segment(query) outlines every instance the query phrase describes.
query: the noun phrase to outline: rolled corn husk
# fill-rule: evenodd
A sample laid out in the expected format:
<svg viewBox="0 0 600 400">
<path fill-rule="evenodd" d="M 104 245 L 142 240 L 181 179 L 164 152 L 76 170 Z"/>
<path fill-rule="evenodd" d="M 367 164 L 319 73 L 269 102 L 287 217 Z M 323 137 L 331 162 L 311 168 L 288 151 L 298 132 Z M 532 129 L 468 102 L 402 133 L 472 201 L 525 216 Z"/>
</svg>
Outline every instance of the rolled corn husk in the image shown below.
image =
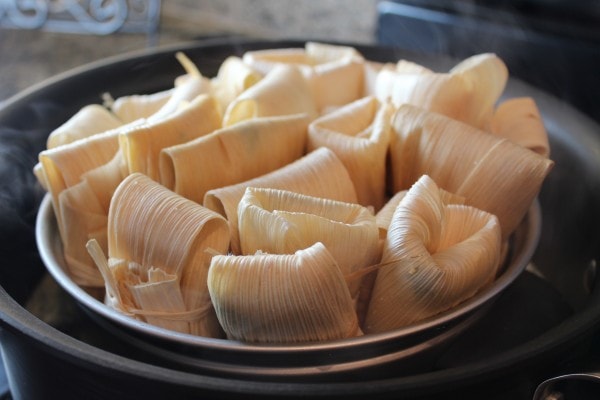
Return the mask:
<svg viewBox="0 0 600 400">
<path fill-rule="evenodd" d="M 316 42 L 307 42 L 304 48 L 271 49 L 251 51 L 244 54 L 243 61 L 265 75 L 276 66 L 281 64 L 294 65 L 298 67 L 308 82 L 318 111 L 323 112 L 332 107 L 337 107 L 359 99 L 364 92 L 364 58 L 354 47 L 327 44 Z"/>
<path fill-rule="evenodd" d="M 462 61 L 446 73 L 437 73 L 415 63 L 402 60 L 398 61 L 396 70 L 384 69 L 378 75 L 375 86 L 375 95 L 380 101 L 391 100 L 396 108 L 404 104 L 411 104 L 453 118 L 482 129 L 487 129 L 494 107 L 505 87 L 508 77 L 508 71 L 502 60 L 492 53 L 483 53 L 468 58 Z"/>
<path fill-rule="evenodd" d="M 308 119 L 305 114 L 274 117 L 266 117 L 253 119 L 230 126 L 182 144 L 166 148 L 161 151 L 159 163 L 160 171 L 160 182 L 168 188 L 189 199 L 202 203 L 205 193 L 209 190 L 245 181 L 267 173 L 284 166 L 303 156 L 306 146 Z"/>
<path fill-rule="evenodd" d="M 57 209 L 61 212 L 57 214 L 57 221 L 63 244 L 63 251 L 69 274 L 73 281 L 82 286 L 89 287 L 104 287 L 104 281 L 97 267 L 86 250 L 86 244 L 90 239 L 95 239 L 104 252 L 108 252 L 107 241 L 107 229 L 109 208 L 112 195 L 121 181 L 125 178 L 127 172 L 120 153 L 117 153 L 113 159 L 108 163 L 85 173 L 80 182 L 62 191 L 58 196 Z"/>
<path fill-rule="evenodd" d="M 96 104 L 91 104 L 85 106 L 60 126 L 51 132 L 47 140 L 47 148 L 49 149 L 57 147 L 107 131 L 115 129 L 124 124 L 125 121 L 121 120 L 118 115 L 112 113 L 103 106 Z"/>
<path fill-rule="evenodd" d="M 338 265 L 343 275 L 347 276 L 378 262 L 380 257 L 379 246 L 379 234 L 374 215 L 366 208 L 356 204 L 309 196 L 283 190 L 248 187 L 238 206 L 238 223 L 242 255 L 250 255 L 259 251 L 275 254 L 290 254 L 320 242 L 328 249 Z M 351 297 L 356 298 L 361 283 L 358 279 L 348 283 Z"/>
<path fill-rule="evenodd" d="M 463 105 L 463 113 L 460 120 L 478 128 L 487 131 L 496 103 L 504 91 L 508 80 L 508 70 L 504 62 L 497 55 L 490 53 L 484 53 L 469 57 L 460 62 L 450 70 L 450 75 L 460 75 L 464 80 L 469 94 L 467 103 Z"/>
<path fill-rule="evenodd" d="M 293 162 L 267 174 L 244 182 L 208 191 L 204 198 L 204 206 L 225 216 L 229 223 L 231 235 L 231 251 L 235 254 L 240 254 L 238 223 L 238 205 L 247 187 L 271 188 L 286 190 L 312 196 L 326 198 L 355 204 L 357 200 L 355 189 L 347 171 L 337 156 L 330 150 L 326 148 L 320 148 Z"/>
<path fill-rule="evenodd" d="M 219 102 L 221 106 L 222 110 L 226 110 L 230 103 L 235 99 L 243 92 L 248 89 L 261 80 L 263 76 L 245 63 L 240 57 L 234 56 L 227 57 L 219 68 L 217 75 L 211 82 L 213 87 L 212 93 Z"/>
<path fill-rule="evenodd" d="M 217 316 L 229 339 L 252 343 L 282 344 L 331 340 L 357 336 L 361 333 L 350 295 L 341 272 L 334 259 L 320 242 L 306 249 L 300 250 L 290 255 L 282 255 L 261 253 L 244 256 L 213 256 L 208 277 L 208 285 Z"/>
<path fill-rule="evenodd" d="M 397 70 L 384 69 L 378 74 L 375 84 L 375 95 L 379 101 L 384 102 L 389 101 L 397 108 L 404 104 L 410 104 L 457 119 L 461 119 L 463 112 L 463 105 L 468 101 L 468 93 L 465 89 L 465 82 L 461 76 L 444 73 L 432 73 L 419 71 L 401 72 Z"/>
<path fill-rule="evenodd" d="M 490 131 L 494 134 L 512 141 L 545 157 L 550 157 L 550 149 L 547 132 L 537 106 L 534 99 L 527 97 L 508 99 L 499 104 L 494 113 L 490 125 Z"/>
<path fill-rule="evenodd" d="M 221 127 L 221 115 L 218 104 L 214 98 L 208 95 L 201 95 L 192 100 L 188 105 L 157 121 L 145 123 L 119 134 L 119 146 L 126 162 L 130 173 L 138 172 L 143 173 L 156 181 L 160 180 L 159 161 L 160 151 L 165 148 L 189 141 L 212 132 Z"/>
<path fill-rule="evenodd" d="M 153 93 L 140 95 L 138 94 L 123 96 L 116 99 L 108 99 L 105 101 L 110 109 L 123 123 L 127 123 L 142 119 L 148 118 L 157 113 L 169 100 L 175 91 L 175 87 L 169 89 Z"/>
<path fill-rule="evenodd" d="M 178 77 L 175 81 L 173 91 L 166 102 L 153 114 L 148 118 L 150 122 L 157 121 L 175 112 L 201 95 L 209 95 L 212 90 L 212 84 L 210 79 L 203 76 L 194 63 L 182 52 L 178 52 L 175 56 L 187 72 L 186 74 Z"/>
<path fill-rule="evenodd" d="M 401 190 L 394 194 L 376 214 L 376 222 L 380 232 L 380 238 L 385 239 L 391 221 L 396 208 L 409 191 L 407 190 Z M 465 205 L 465 198 L 439 188 L 440 196 L 444 204 L 450 204 Z"/>
<path fill-rule="evenodd" d="M 437 185 L 431 178 L 424 176 L 411 188 L 395 210 L 384 247 L 381 262 L 382 267 L 377 274 L 363 328 L 366 333 L 382 332 L 406 326 L 438 314 L 453 307 L 471 297 L 495 278 L 500 259 L 501 243 L 501 232 L 497 218 L 493 215 L 469 206 L 444 204 Z"/>
<path fill-rule="evenodd" d="M 226 221 L 219 215 L 194 202 L 174 193 L 142 174 L 135 173 L 128 176 L 118 187 L 111 201 L 108 222 L 108 260 L 123 260 L 143 266 L 143 271 L 149 271 L 153 268 L 161 270 L 162 277 L 176 276 L 180 292 L 172 296 L 182 296 L 185 311 L 182 315 L 180 310 L 173 310 L 174 316 L 160 316 L 165 321 L 173 321 L 173 329 L 180 329 L 182 316 L 189 317 L 186 332 L 203 336 L 214 337 L 220 335 L 220 330 L 212 309 L 208 304 L 210 300 L 206 284 L 206 279 L 212 253 L 226 253 L 229 243 L 229 234 Z M 156 307 L 149 309 L 143 309 L 143 304 L 136 304 L 140 311 L 136 311 L 136 315 L 147 320 L 144 316 L 157 317 L 156 312 L 166 312 Z M 141 274 L 141 282 L 148 278 Z"/>
<path fill-rule="evenodd" d="M 223 126 L 229 126 L 248 119 L 261 117 L 286 115 L 291 114 L 307 114 L 312 121 L 318 115 L 316 107 L 307 82 L 298 69 L 290 65 L 278 65 L 261 80 L 239 95 L 236 99 L 231 102 L 225 111 L 223 118 Z"/>
<path fill-rule="evenodd" d="M 375 97 L 365 97 L 342 107 L 313 121 L 309 126 L 308 147 L 309 152 L 321 146 L 329 147 L 340 159 L 344 164 L 354 184 L 357 194 L 359 204 L 373 207 L 377 210 L 383 205 L 384 201 L 386 182 L 386 160 L 391 130 L 391 119 L 394 109 L 389 103 L 380 104 Z"/>
<path fill-rule="evenodd" d="M 467 204 L 496 215 L 502 228 L 503 239 L 508 238 L 524 217 L 538 193 L 545 178 L 553 166 L 552 161 L 514 143 L 479 130 L 462 122 L 409 105 L 404 105 L 397 111 L 393 124 L 394 129 L 390 145 L 392 188 L 394 192 L 407 189 L 423 175 L 428 175 L 443 189 L 464 197 Z"/>
</svg>

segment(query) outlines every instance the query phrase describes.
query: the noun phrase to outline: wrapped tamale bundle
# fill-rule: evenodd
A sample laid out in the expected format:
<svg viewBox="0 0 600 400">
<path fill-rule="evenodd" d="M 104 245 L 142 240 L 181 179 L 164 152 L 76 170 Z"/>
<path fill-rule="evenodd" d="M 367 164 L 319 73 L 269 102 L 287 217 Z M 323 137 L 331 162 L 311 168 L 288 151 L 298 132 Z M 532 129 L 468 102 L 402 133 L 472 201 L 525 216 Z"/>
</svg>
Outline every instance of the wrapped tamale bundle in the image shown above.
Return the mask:
<svg viewBox="0 0 600 400">
<path fill-rule="evenodd" d="M 321 113 L 330 108 L 338 107 L 361 98 L 363 93 L 364 67 L 364 57 L 354 47 L 327 44 L 316 42 L 307 42 L 304 48 L 295 48 L 273 49 L 250 51 L 244 54 L 243 61 L 260 72 L 266 74 L 278 65 L 284 64 L 297 66 L 308 81 L 317 109 Z"/>
<path fill-rule="evenodd" d="M 223 117 L 223 126 L 229 126 L 242 121 L 253 118 L 294 114 L 307 114 L 312 121 L 318 115 L 316 107 L 307 82 L 296 66 L 286 65 L 278 65 L 257 83 L 243 92 L 229 104 Z"/>
<path fill-rule="evenodd" d="M 399 61 L 395 70 L 385 68 L 378 74 L 375 85 L 375 95 L 381 101 L 390 100 L 395 107 L 399 107 L 404 104 L 411 104 L 464 122 L 481 129 L 487 129 L 494 107 L 505 87 L 508 77 L 508 71 L 502 60 L 492 53 L 484 53 L 467 58 L 455 66 L 448 72 L 438 73 L 404 60 Z"/>
<path fill-rule="evenodd" d="M 121 182 L 111 200 L 108 222 L 108 259 L 104 262 L 98 251 L 92 251 L 99 267 L 107 278 L 107 303 L 146 321 L 161 319 L 160 325 L 183 332 L 212 337 L 219 337 L 221 331 L 211 306 L 206 281 L 212 254 L 226 253 L 229 243 L 229 234 L 226 220 L 219 215 L 194 202 L 176 194 L 142 174 L 133 173 Z"/>
<path fill-rule="evenodd" d="M 436 183 L 427 176 L 422 176 L 410 189 L 396 208 L 390 224 L 383 250 L 380 269 L 378 270 L 363 328 L 366 333 L 382 332 L 406 326 L 433 316 L 451 308 L 474 295 L 479 290 L 495 278 L 501 255 L 501 231 L 497 218 L 493 215 L 470 206 L 445 204 Z"/>
<path fill-rule="evenodd" d="M 355 204 L 357 200 L 355 189 L 347 171 L 337 156 L 329 149 L 322 147 L 283 167 L 264 175 L 237 184 L 211 190 L 206 193 L 203 204 L 208 208 L 217 212 L 226 217 L 229 223 L 231 234 L 231 251 L 235 254 L 240 254 L 238 227 L 238 205 L 247 187 L 272 188 L 286 190 L 311 196 L 326 198 Z"/>
<path fill-rule="evenodd" d="M 278 169 L 300 158 L 305 154 L 307 134 L 308 119 L 305 114 L 297 114 L 274 117 L 261 117 L 248 120 L 216 131 L 185 143 L 163 149 L 160 155 L 159 165 L 160 169 L 160 182 L 168 188 L 183 196 L 199 203 L 203 202 L 205 193 L 209 190 L 245 181 Z"/>
<path fill-rule="evenodd" d="M 176 91 L 174 87 L 169 89 L 149 94 L 135 94 L 123 96 L 116 99 L 108 98 L 108 94 L 105 95 L 105 104 L 122 122 L 127 123 L 142 119 L 146 119 L 157 113 L 166 104 Z"/>
<path fill-rule="evenodd" d="M 47 140 L 47 148 L 50 149 L 63 145 L 107 131 L 115 129 L 129 121 L 124 121 L 117 115 L 100 105 L 96 104 L 91 104 L 83 107 L 63 124 L 51 132 Z"/>
<path fill-rule="evenodd" d="M 127 174 L 126 167 L 119 152 L 110 162 L 85 173 L 80 182 L 62 191 L 59 195 L 57 205 L 58 210 L 57 221 L 63 244 L 63 251 L 69 275 L 79 285 L 89 287 L 104 287 L 104 282 L 97 267 L 86 250 L 86 243 L 94 238 L 104 252 L 108 252 L 107 239 L 107 230 L 109 207 L 112 196 L 117 187 Z"/>
<path fill-rule="evenodd" d="M 317 243 L 306 249 L 299 250 L 293 254 L 272 254 L 260 253 L 245 256 L 217 255 L 212 258 L 208 279 L 208 286 L 217 316 L 229 339 L 252 343 L 285 344 L 340 339 L 362 335 L 351 298 L 340 269 L 333 258 L 321 243 Z"/>
<path fill-rule="evenodd" d="M 222 110 L 226 110 L 230 103 L 237 98 L 240 94 L 248 89 L 261 80 L 263 76 L 248 65 L 239 57 L 235 56 L 231 56 L 226 58 L 219 68 L 216 77 L 211 80 L 212 86 L 211 94 L 219 101 Z"/>
<path fill-rule="evenodd" d="M 119 145 L 130 173 L 139 172 L 147 175 L 156 181 L 160 180 L 159 163 L 159 154 L 162 149 L 189 141 L 212 132 L 221 127 L 221 115 L 218 103 L 211 95 L 200 95 L 188 104 L 169 115 L 161 119 L 139 125 L 120 134 L 119 139 Z"/>
<path fill-rule="evenodd" d="M 373 213 L 366 208 L 357 204 L 310 196 L 283 190 L 248 187 L 238 206 L 238 221 L 241 251 L 245 256 L 261 251 L 274 254 L 292 254 L 296 251 L 309 247 L 315 243 L 320 242 L 326 247 L 336 261 L 344 276 L 348 276 L 378 262 L 380 257 L 379 246 L 379 233 Z M 349 284 L 350 293 L 353 298 L 357 297 L 360 286 L 360 278 Z"/>
<path fill-rule="evenodd" d="M 490 132 L 500 137 L 508 139 L 545 157 L 550 157 L 550 149 L 547 132 L 535 100 L 529 97 L 521 97 L 506 100 L 499 104 L 495 110 L 490 125 Z"/>
<path fill-rule="evenodd" d="M 423 175 L 429 175 L 439 187 L 465 198 L 467 204 L 491 213 L 497 216 L 500 222 L 504 239 L 508 238 L 519 224 L 531 206 L 554 163 L 549 159 L 509 141 L 479 130 L 469 125 L 411 105 L 404 105 L 399 108 L 394 118 L 390 149 L 391 159 L 391 176 L 393 184 L 392 192 L 407 189 Z"/>
<path fill-rule="evenodd" d="M 328 147 L 339 157 L 348 171 L 356 190 L 359 204 L 373 207 L 376 211 L 383 205 L 384 201 L 386 181 L 386 159 L 391 129 L 391 118 L 393 114 L 393 107 L 388 103 L 380 104 L 375 97 L 366 97 L 341 107 L 313 121 L 309 126 L 308 150 L 311 151 L 321 146 Z"/>
</svg>

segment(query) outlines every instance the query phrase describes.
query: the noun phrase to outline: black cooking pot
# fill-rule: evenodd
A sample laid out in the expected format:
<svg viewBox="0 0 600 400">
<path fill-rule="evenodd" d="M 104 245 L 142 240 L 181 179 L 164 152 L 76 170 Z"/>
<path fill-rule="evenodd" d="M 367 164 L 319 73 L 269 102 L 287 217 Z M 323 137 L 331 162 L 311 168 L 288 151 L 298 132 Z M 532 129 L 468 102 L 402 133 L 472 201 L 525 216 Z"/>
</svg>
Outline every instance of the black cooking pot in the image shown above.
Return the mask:
<svg viewBox="0 0 600 400">
<path fill-rule="evenodd" d="M 510 80 L 506 97 L 531 96 L 537 101 L 550 135 L 552 158 L 556 164 L 540 193 L 543 227 L 539 246 L 531 266 L 491 305 L 486 315 L 425 363 L 416 360 L 414 368 L 391 368 L 384 378 L 356 375 L 333 380 L 276 381 L 204 375 L 134 348 L 105 330 L 77 308 L 72 299 L 49 281 L 35 247 L 34 230 L 35 217 L 43 192 L 35 182 L 31 170 L 49 132 L 86 104 L 99 102 L 102 94 L 109 91 L 114 97 L 136 93 L 149 93 L 170 87 L 181 70 L 173 54 L 180 49 L 197 63 L 204 75 L 212 76 L 226 56 L 254 49 L 281 47 L 303 47 L 303 42 L 253 42 L 242 40 L 191 43 L 113 58 L 69 72 L 10 99 L 0 111 L 1 169 L 2 184 L 0 233 L 2 262 L 0 273 L 0 343 L 13 399 L 69 399 L 258 398 L 291 397 L 356 398 L 531 398 L 537 384 L 547 378 L 591 360 L 595 353 L 595 334 L 600 322 L 600 286 L 595 284 L 600 234 L 600 128 L 570 106 L 519 81 Z M 442 57 L 418 55 L 380 47 L 356 46 L 367 59 L 393 62 L 404 57 L 438 70 L 446 70 L 456 62 Z M 53 318 L 39 311 L 41 302 L 44 310 L 56 309 Z"/>
</svg>

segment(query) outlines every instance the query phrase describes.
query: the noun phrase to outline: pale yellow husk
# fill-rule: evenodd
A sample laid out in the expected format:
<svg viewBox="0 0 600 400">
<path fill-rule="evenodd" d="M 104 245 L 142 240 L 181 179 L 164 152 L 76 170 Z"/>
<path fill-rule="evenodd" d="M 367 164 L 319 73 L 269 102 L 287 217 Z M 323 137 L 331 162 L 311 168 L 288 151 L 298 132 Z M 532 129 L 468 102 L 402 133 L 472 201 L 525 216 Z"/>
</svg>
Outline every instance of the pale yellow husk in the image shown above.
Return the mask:
<svg viewBox="0 0 600 400">
<path fill-rule="evenodd" d="M 226 221 L 219 215 L 194 202 L 174 193 L 142 174 L 135 173 L 128 176 L 118 187 L 111 201 L 108 222 L 108 260 L 126 260 L 128 278 L 132 280 L 128 286 L 135 285 L 134 292 L 129 294 L 131 298 L 149 295 L 140 291 L 160 292 L 170 287 L 176 287 L 173 296 L 182 298 L 186 310 L 173 310 L 174 316 L 163 316 L 164 311 L 159 305 L 144 309 L 144 304 L 136 302 L 137 310 L 133 312 L 144 320 L 159 315 L 163 322 L 174 321 L 172 328 L 181 330 L 181 320 L 186 321 L 184 332 L 212 337 L 220 336 L 220 330 L 212 309 L 208 304 L 210 300 L 206 284 L 206 279 L 212 253 L 226 253 L 229 243 L 229 234 Z M 152 284 L 151 271 L 161 270 L 156 275 L 157 281 Z M 138 264 L 142 267 L 131 270 L 130 266 Z M 138 278 L 132 278 L 131 274 L 137 274 Z M 178 284 L 174 286 L 172 275 Z M 179 300 L 172 303 L 177 306 Z"/>
<path fill-rule="evenodd" d="M 288 65 L 278 65 L 261 80 L 239 95 L 236 99 L 231 102 L 225 111 L 223 118 L 223 126 L 229 126 L 248 119 L 261 117 L 286 115 L 291 114 L 307 114 L 312 121 L 318 115 L 316 107 L 307 82 L 300 72 L 296 67 Z"/>
<path fill-rule="evenodd" d="M 47 140 L 47 148 L 50 149 L 63 145 L 110 130 L 115 129 L 127 122 L 119 118 L 119 116 L 112 113 L 104 107 L 97 104 L 91 104 L 83 107 L 63 124 L 51 132 Z"/>
<path fill-rule="evenodd" d="M 209 190 L 245 181 L 278 169 L 302 157 L 305 153 L 308 119 L 304 114 L 276 117 L 267 117 L 248 120 L 216 131 L 183 144 L 166 148 L 161 151 L 159 163 L 160 171 L 160 183 L 189 199 L 202 203 L 205 193 Z"/>
<path fill-rule="evenodd" d="M 248 187 L 238 206 L 239 232 L 242 255 L 250 255 L 260 251 L 276 254 L 290 254 L 319 242 L 323 243 L 336 261 L 345 277 L 378 262 L 380 257 L 379 244 L 379 235 L 375 217 L 370 210 L 357 204 L 344 202 L 304 195 L 284 190 Z M 356 299 L 361 281 L 355 280 L 348 286 L 352 297 Z"/>
<path fill-rule="evenodd" d="M 59 194 L 57 204 L 57 221 L 63 244 L 63 251 L 69 274 L 73 281 L 82 286 L 93 287 L 103 287 L 104 283 L 99 271 L 86 250 L 85 244 L 91 239 L 95 239 L 104 252 L 107 253 L 107 228 L 109 208 L 112 195 L 121 181 L 126 177 L 127 173 L 121 154 L 117 153 L 113 159 L 106 164 L 85 173 L 80 182 L 66 189 Z"/>
<path fill-rule="evenodd" d="M 437 73 L 415 63 L 403 60 L 398 61 L 395 71 L 385 67 L 378 75 L 375 85 L 375 95 L 380 101 L 391 100 L 396 108 L 404 104 L 411 104 L 453 118 L 482 129 L 488 128 L 493 109 L 506 85 L 508 77 L 508 71 L 503 61 L 494 54 L 488 53 L 482 53 L 468 58 L 460 62 L 449 71 L 444 73 Z"/>
<path fill-rule="evenodd" d="M 545 157 L 550 157 L 550 149 L 548 135 L 538 108 L 534 99 L 527 97 L 508 99 L 499 104 L 493 115 L 490 126 L 490 131 L 496 135 L 510 140 Z"/>
<path fill-rule="evenodd" d="M 509 141 L 479 130 L 467 124 L 409 105 L 403 105 L 396 113 L 393 124 L 393 132 L 390 145 L 392 189 L 395 192 L 407 189 L 423 175 L 428 175 L 442 188 L 465 198 L 466 204 L 489 212 L 497 216 L 501 224 L 504 239 L 508 238 L 520 223 L 538 194 L 545 178 L 552 168 L 553 161 Z"/>
<path fill-rule="evenodd" d="M 253 179 L 233 185 L 211 190 L 206 193 L 203 204 L 210 209 L 215 211 L 226 217 L 230 225 L 231 237 L 231 251 L 235 254 L 240 254 L 237 207 L 247 187 L 257 187 L 287 190 L 311 196 L 326 198 L 351 203 L 357 203 L 356 191 L 347 171 L 337 156 L 330 150 L 326 148 L 320 148 L 295 161 L 274 171 Z"/>
<path fill-rule="evenodd" d="M 463 113 L 459 119 L 469 124 L 484 130 L 488 129 L 491 117 L 495 106 L 505 89 L 508 79 L 508 70 L 505 64 L 497 55 L 490 53 L 484 53 L 469 57 L 460 62 L 450 70 L 450 75 L 457 75 L 463 78 L 469 93 L 468 100 L 463 106 Z"/>
<path fill-rule="evenodd" d="M 108 105 L 110 109 L 122 122 L 127 123 L 140 119 L 146 119 L 157 113 L 169 100 L 176 90 L 173 88 L 144 95 L 136 95 L 138 94 L 123 96 L 110 101 Z"/>
<path fill-rule="evenodd" d="M 317 243 L 312 246 L 290 255 L 259 254 L 244 256 L 216 256 L 212 259 L 208 279 L 210 294 L 219 320 L 229 339 L 253 343 L 280 344 L 331 340 L 357 336 L 361 334 L 351 298 L 340 270 L 333 258 L 321 243 Z"/>
<path fill-rule="evenodd" d="M 212 132 L 221 127 L 221 120 L 222 116 L 218 104 L 214 98 L 208 95 L 200 95 L 184 107 L 157 121 L 146 123 L 124 132 L 119 135 L 119 145 L 130 173 L 138 172 L 143 173 L 156 181 L 160 180 L 159 163 L 159 154 L 162 149 L 189 141 Z"/>
<path fill-rule="evenodd" d="M 223 110 L 226 110 L 230 103 L 243 92 L 248 89 L 261 80 L 263 76 L 259 73 L 243 62 L 242 58 L 235 56 L 229 56 L 220 66 L 216 77 L 212 81 L 212 93 L 218 100 Z"/>
<path fill-rule="evenodd" d="M 409 325 L 440 313 L 466 300 L 495 278 L 500 259 L 501 243 L 501 232 L 497 218 L 493 215 L 469 206 L 444 204 L 437 186 L 431 178 L 423 175 L 408 192 L 395 210 L 384 247 L 381 263 L 383 267 L 378 271 L 363 329 L 367 333 L 383 332 Z"/>
<path fill-rule="evenodd" d="M 309 126 L 308 150 L 311 151 L 322 146 L 330 148 L 340 159 L 348 171 L 356 189 L 359 203 L 365 206 L 372 206 L 377 210 L 383 205 L 385 193 L 386 159 L 391 131 L 391 119 L 394 109 L 389 103 L 380 104 L 375 97 L 365 97 L 340 108 L 313 121 Z"/>
<path fill-rule="evenodd" d="M 354 47 L 335 45 L 316 42 L 307 42 L 304 48 L 296 48 L 274 49 L 251 51 L 244 54 L 243 61 L 260 72 L 266 74 L 278 65 L 284 64 L 297 66 L 307 80 L 318 111 L 322 112 L 332 107 L 337 107 L 359 99 L 364 94 L 364 58 Z"/>
</svg>

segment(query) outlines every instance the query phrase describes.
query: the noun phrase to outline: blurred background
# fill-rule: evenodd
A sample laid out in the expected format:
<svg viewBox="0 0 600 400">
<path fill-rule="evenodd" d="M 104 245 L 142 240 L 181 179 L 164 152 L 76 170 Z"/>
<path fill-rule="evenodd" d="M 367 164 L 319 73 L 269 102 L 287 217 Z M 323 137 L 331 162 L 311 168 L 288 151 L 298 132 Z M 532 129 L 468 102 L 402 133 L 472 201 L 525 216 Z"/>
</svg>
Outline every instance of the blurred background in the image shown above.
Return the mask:
<svg viewBox="0 0 600 400">
<path fill-rule="evenodd" d="M 314 38 L 375 43 L 376 0 L 325 0 L 313 1 L 281 0 L 277 1 L 263 0 L 122 0 L 97 1 L 91 0 L 52 0 L 42 1 L 2 0 L 0 4 L 0 101 L 21 90 L 65 70 L 111 55 L 184 41 L 227 36 L 277 39 L 294 38 Z"/>
<path fill-rule="evenodd" d="M 399 0 L 391 1 L 367 0 L 199 0 L 1 0 L 0 5 L 0 102 L 17 92 L 56 74 L 92 61 L 125 52 L 185 41 L 221 37 L 247 37 L 261 39 L 306 39 L 392 46 L 424 53 L 440 53 L 460 58 L 486 51 L 495 52 L 507 62 L 512 75 L 525 80 L 563 99 L 594 118 L 600 120 L 600 27 L 600 1 L 594 0 Z"/>
</svg>

